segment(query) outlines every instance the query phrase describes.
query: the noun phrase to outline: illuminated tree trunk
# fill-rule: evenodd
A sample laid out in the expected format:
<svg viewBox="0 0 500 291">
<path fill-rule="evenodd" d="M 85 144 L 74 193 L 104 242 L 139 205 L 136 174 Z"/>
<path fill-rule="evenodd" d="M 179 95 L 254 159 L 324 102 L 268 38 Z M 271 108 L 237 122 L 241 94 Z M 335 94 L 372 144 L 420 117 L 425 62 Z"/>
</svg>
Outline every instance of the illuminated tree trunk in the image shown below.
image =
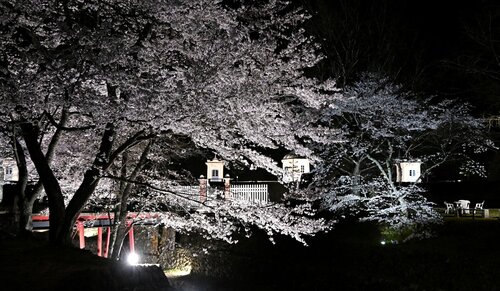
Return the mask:
<svg viewBox="0 0 500 291">
<path fill-rule="evenodd" d="M 14 227 L 18 234 L 23 234 L 25 230 L 30 228 L 30 224 L 32 208 L 33 207 L 29 207 L 29 200 L 27 196 L 26 190 L 28 181 L 28 176 L 26 164 L 26 158 L 24 152 L 21 145 L 15 136 L 13 139 L 13 144 L 14 154 L 18 168 L 19 174 L 19 179 L 17 185 L 16 194 L 14 200 L 12 213 L 14 214 Z"/>
<path fill-rule="evenodd" d="M 352 193 L 357 196 L 360 196 L 360 162 L 355 162 L 354 164 L 354 168 L 352 174 Z"/>
<path fill-rule="evenodd" d="M 123 178 L 120 189 L 121 191 L 120 200 L 115 213 L 115 226 L 113 232 L 113 240 L 111 244 L 110 257 L 113 259 L 118 259 L 123 245 L 123 243 L 129 229 L 126 218 L 128 213 L 127 209 L 128 201 L 134 185 L 129 181 L 134 181 L 142 170 L 146 163 L 149 152 L 154 140 L 150 140 L 142 152 L 141 156 L 129 178 L 126 175 L 126 166 L 127 156 L 124 152 L 124 163 L 122 171 L 122 178 Z"/>
<path fill-rule="evenodd" d="M 78 216 L 86 203 L 95 190 L 100 180 L 101 172 L 102 171 L 106 170 L 110 163 L 110 157 L 116 132 L 114 124 L 108 123 L 103 134 L 99 150 L 90 169 L 85 172 L 83 180 L 79 187 L 70 201 L 66 209 L 66 214 L 64 218 L 61 230 L 58 234 L 57 241 L 65 245 L 71 244 L 71 232 Z"/>
</svg>

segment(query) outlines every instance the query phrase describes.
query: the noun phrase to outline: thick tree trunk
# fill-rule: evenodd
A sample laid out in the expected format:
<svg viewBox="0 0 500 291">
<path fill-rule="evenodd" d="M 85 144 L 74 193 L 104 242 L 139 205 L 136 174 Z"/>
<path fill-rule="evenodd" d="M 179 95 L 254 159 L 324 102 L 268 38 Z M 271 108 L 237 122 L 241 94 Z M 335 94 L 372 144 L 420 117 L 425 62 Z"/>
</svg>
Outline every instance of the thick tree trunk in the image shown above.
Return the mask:
<svg viewBox="0 0 500 291">
<path fill-rule="evenodd" d="M 24 150 L 18 140 L 15 137 L 14 142 L 14 151 L 19 173 L 19 179 L 17 185 L 17 191 L 13 205 L 14 221 L 14 226 L 18 234 L 22 234 L 32 231 L 32 215 L 34 203 L 36 199 L 41 192 L 43 186 L 40 180 L 31 191 L 27 187 L 29 176 L 28 177 L 26 158 Z"/>
<path fill-rule="evenodd" d="M 50 226 L 49 237 L 50 242 L 54 244 L 59 244 L 57 239 L 61 230 L 61 226 L 64 219 L 65 211 L 63 195 L 58 181 L 55 176 L 45 156 L 42 151 L 37 139 L 39 131 L 37 127 L 30 123 L 24 123 L 21 125 L 22 135 L 27 147 L 29 153 L 48 197 L 50 214 L 49 219 Z"/>
<path fill-rule="evenodd" d="M 34 203 L 42 191 L 43 185 L 41 181 L 39 181 L 32 190 L 27 189 L 29 177 L 27 170 L 27 164 L 24 150 L 14 133 L 13 144 L 13 150 L 15 154 L 17 164 L 19 171 L 19 176 L 18 187 L 13 210 L 15 225 L 18 233 L 22 233 L 32 230 L 32 214 Z M 62 134 L 62 130 L 60 127 L 65 125 L 68 119 L 68 113 L 66 109 L 63 109 L 61 115 L 59 125 L 51 139 L 45 156 L 46 161 L 49 167 L 54 155 L 56 146 L 58 143 Z"/>
<path fill-rule="evenodd" d="M 37 140 L 39 132 L 38 127 L 30 123 L 23 123 L 21 126 L 23 139 L 24 139 L 32 160 L 48 197 L 50 214 L 49 219 L 50 226 L 49 235 L 50 243 L 58 245 L 71 245 L 71 235 L 76 219 L 86 203 L 95 190 L 99 182 L 102 171 L 106 171 L 110 166 L 115 158 L 122 152 L 142 141 L 151 137 L 144 136 L 144 132 L 140 131 L 130 138 L 111 154 L 116 132 L 114 124 L 110 123 L 106 124 L 99 150 L 90 169 L 86 171 L 82 182 L 66 208 L 64 206 L 64 200 L 59 183 L 50 167 L 49 161 L 47 157 L 52 157 L 54 151 L 49 151 L 45 157 Z M 32 209 L 32 203 L 31 207 L 27 207 L 26 211 Z M 31 197 L 30 202 L 37 198 Z"/>
<path fill-rule="evenodd" d="M 26 191 L 28 180 L 28 176 L 26 163 L 26 159 L 23 148 L 15 136 L 12 143 L 13 147 L 14 154 L 18 168 L 19 178 L 17 185 L 17 192 L 14 200 L 12 212 L 14 215 L 13 223 L 17 233 L 19 234 L 23 234 L 25 230 L 25 223 L 26 218 L 24 214 L 25 212 L 24 207 L 26 203 Z"/>
<path fill-rule="evenodd" d="M 43 187 L 42 183 L 40 182 L 39 181 L 31 191 L 27 191 L 26 196 L 25 203 L 23 207 L 23 211 L 21 211 L 21 227 L 28 231 L 32 231 L 32 215 L 34 204 L 36 200 L 39 196 L 42 191 Z"/>
<path fill-rule="evenodd" d="M 24 204 L 20 212 L 19 231 L 20 233 L 30 232 L 33 230 L 32 219 L 33 205 L 34 203 L 27 199 L 25 201 L 24 199 Z"/>
<path fill-rule="evenodd" d="M 71 243 L 71 236 L 72 230 L 78 216 L 86 203 L 95 190 L 100 180 L 101 171 L 105 170 L 109 165 L 109 159 L 112 149 L 116 131 L 114 124 L 108 123 L 103 134 L 99 150 L 93 163 L 92 167 L 85 172 L 83 180 L 79 187 L 70 201 L 66 209 L 66 214 L 62 223 L 61 229 L 58 235 L 57 239 L 61 244 L 70 245 Z"/>
</svg>

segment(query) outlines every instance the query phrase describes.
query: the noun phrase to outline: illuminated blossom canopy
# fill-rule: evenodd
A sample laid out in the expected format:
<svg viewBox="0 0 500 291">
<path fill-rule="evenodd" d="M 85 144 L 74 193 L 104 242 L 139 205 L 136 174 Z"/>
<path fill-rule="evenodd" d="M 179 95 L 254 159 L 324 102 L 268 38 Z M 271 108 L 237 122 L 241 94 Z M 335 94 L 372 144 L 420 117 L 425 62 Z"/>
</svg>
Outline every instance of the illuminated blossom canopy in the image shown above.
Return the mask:
<svg viewBox="0 0 500 291">
<path fill-rule="evenodd" d="M 250 5 L 241 1 L 230 7 L 217 0 L 175 1 L 74 1 L 58 2 L 21 1 L 1 4 L 3 11 L 1 45 L 2 63 L 1 120 L 21 143 L 25 144 L 47 194 L 51 216 L 51 241 L 66 241 L 76 216 L 94 192 L 103 176 L 112 176 L 109 172 L 126 152 L 130 151 L 131 157 L 139 160 L 141 149 L 147 148 L 156 156 L 161 155 L 161 149 L 146 146 L 147 141 L 176 134 L 188 136 L 198 147 L 212 149 L 228 161 L 243 158 L 276 174 L 281 170 L 273 160 L 255 149 L 261 148 L 272 149 L 283 147 L 307 155 L 312 154 L 303 141 L 328 142 L 336 131 L 313 124 L 315 111 L 324 106 L 330 92 L 335 90 L 332 82 L 322 83 L 303 76 L 304 69 L 314 66 L 321 58 L 313 41 L 300 26 L 307 17 L 301 9 L 294 10 L 281 1 L 264 1 Z M 53 161 L 44 158 L 42 153 L 51 143 L 49 135 L 61 131 Z M 58 181 L 53 173 L 65 171 L 67 175 Z M 292 110 L 291 104 L 299 104 L 304 110 Z M 67 176 L 68 169 L 73 176 Z"/>
</svg>

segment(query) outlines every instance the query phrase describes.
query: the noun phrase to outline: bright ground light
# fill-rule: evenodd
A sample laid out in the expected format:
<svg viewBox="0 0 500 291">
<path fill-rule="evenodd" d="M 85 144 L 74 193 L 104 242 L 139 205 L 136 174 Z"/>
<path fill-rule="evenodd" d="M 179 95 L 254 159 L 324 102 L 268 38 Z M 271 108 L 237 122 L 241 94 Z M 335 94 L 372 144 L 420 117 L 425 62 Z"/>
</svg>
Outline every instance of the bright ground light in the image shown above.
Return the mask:
<svg viewBox="0 0 500 291">
<path fill-rule="evenodd" d="M 137 265 L 139 261 L 139 256 L 134 252 L 133 252 L 129 254 L 127 258 L 127 262 L 131 265 Z"/>
</svg>

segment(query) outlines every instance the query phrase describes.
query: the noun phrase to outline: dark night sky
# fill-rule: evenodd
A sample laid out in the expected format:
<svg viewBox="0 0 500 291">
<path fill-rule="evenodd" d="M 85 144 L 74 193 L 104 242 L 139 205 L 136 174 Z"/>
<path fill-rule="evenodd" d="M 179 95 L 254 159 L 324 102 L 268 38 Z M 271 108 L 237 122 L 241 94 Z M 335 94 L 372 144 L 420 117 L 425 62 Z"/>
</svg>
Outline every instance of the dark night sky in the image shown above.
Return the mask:
<svg viewBox="0 0 500 291">
<path fill-rule="evenodd" d="M 314 16 L 308 26 L 308 31 L 322 41 L 324 52 L 330 57 L 316 72 L 325 77 L 334 76 L 338 78 L 340 86 L 354 81 L 359 73 L 367 70 L 385 72 L 411 90 L 428 94 L 434 94 L 448 98 L 458 98 L 469 101 L 478 108 L 477 113 L 496 114 L 500 113 L 500 99 L 497 92 L 500 92 L 500 64 L 495 57 L 500 57 L 500 5 L 499 1 L 487 0 L 456 1 L 450 0 L 435 1 L 427 0 L 374 0 L 370 1 L 356 0 L 294 0 L 298 4 L 305 6 Z M 343 65 L 346 73 L 341 73 Z"/>
<path fill-rule="evenodd" d="M 313 16 L 307 26 L 307 31 L 322 42 L 323 52 L 329 58 L 311 73 L 326 78 L 334 76 L 340 86 L 348 85 L 357 80 L 360 73 L 366 71 L 377 71 L 386 74 L 409 90 L 419 93 L 423 96 L 436 96 L 442 99 L 455 99 L 459 102 L 466 101 L 472 104 L 476 116 L 500 115 L 500 0 L 473 0 L 465 1 L 443 0 L 436 1 L 428 0 L 293 0 L 298 4 L 307 8 Z M 491 179 L 497 179 L 500 175 L 499 161 L 500 155 L 490 156 L 489 170 Z M 497 130 L 492 138 L 498 141 L 500 137 Z"/>
</svg>

